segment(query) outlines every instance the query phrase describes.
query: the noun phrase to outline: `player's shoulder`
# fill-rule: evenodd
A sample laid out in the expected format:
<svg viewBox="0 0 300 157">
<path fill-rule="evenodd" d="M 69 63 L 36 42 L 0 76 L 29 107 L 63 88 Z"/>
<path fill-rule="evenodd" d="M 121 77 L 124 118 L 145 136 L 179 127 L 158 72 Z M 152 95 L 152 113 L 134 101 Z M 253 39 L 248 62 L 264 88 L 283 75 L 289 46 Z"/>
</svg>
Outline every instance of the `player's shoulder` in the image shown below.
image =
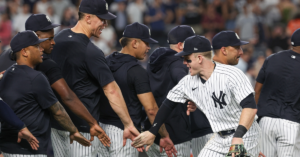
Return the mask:
<svg viewBox="0 0 300 157">
<path fill-rule="evenodd" d="M 271 54 L 270 56 L 266 57 L 266 61 L 273 60 L 281 59 L 279 60 L 283 59 L 280 57 L 287 55 L 288 55 L 289 52 L 293 50 L 283 50 L 281 51 L 280 51 L 276 53 Z"/>
<path fill-rule="evenodd" d="M 13 65 L 7 69 L 8 74 L 9 73 L 16 74 L 16 76 L 21 78 L 25 78 L 25 77 L 31 80 L 35 80 L 34 79 L 43 75 L 42 73 L 31 68 L 26 65 L 19 65 L 15 64 Z M 20 77 L 21 76 L 23 77 Z"/>
<path fill-rule="evenodd" d="M 217 73 L 220 75 L 223 75 L 225 77 L 236 77 L 238 75 L 244 75 L 244 74 L 241 70 L 236 67 L 231 65 L 221 64 L 216 64 L 215 71 Z"/>
<path fill-rule="evenodd" d="M 73 32 L 72 30 L 68 28 L 69 29 L 64 29 L 62 30 L 54 36 L 54 41 L 56 42 L 56 46 L 58 43 L 58 45 L 62 43 L 65 45 L 63 46 L 68 46 L 69 43 L 69 46 L 78 46 L 82 45 L 87 46 L 87 45 L 90 41 L 88 37 L 84 34 L 78 33 Z"/>
<path fill-rule="evenodd" d="M 91 42 L 90 41 L 87 45 L 86 52 L 86 56 L 89 58 L 100 57 L 105 59 L 105 56 L 102 50 L 93 43 Z"/>
</svg>

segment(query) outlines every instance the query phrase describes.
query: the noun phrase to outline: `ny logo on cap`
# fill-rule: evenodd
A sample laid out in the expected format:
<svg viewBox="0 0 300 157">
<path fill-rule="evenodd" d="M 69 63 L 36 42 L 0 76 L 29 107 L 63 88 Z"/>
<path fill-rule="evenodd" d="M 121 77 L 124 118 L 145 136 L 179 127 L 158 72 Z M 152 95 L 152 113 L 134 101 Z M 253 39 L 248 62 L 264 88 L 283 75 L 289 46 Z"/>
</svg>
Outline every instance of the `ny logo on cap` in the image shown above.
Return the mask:
<svg viewBox="0 0 300 157">
<path fill-rule="evenodd" d="M 108 10 L 108 4 L 106 2 L 106 10 Z"/>
<path fill-rule="evenodd" d="M 291 42 L 292 45 L 294 45 L 294 42 Z"/>
<path fill-rule="evenodd" d="M 184 40 L 183 44 L 183 48 L 184 48 L 185 42 Z"/>
<path fill-rule="evenodd" d="M 192 31 L 195 33 L 194 29 L 191 27 Z"/>
<path fill-rule="evenodd" d="M 37 36 L 38 38 L 38 36 L 35 32 L 31 31 Z"/>
<path fill-rule="evenodd" d="M 237 33 L 235 33 L 235 34 L 238 40 L 239 39 L 240 39 Z"/>
<path fill-rule="evenodd" d="M 149 34 L 151 37 L 151 32 L 149 28 Z"/>
<path fill-rule="evenodd" d="M 51 21 L 51 20 L 46 14 L 46 18 L 50 23 Z"/>
<path fill-rule="evenodd" d="M 195 48 L 193 49 L 196 51 L 199 49 Z"/>
</svg>

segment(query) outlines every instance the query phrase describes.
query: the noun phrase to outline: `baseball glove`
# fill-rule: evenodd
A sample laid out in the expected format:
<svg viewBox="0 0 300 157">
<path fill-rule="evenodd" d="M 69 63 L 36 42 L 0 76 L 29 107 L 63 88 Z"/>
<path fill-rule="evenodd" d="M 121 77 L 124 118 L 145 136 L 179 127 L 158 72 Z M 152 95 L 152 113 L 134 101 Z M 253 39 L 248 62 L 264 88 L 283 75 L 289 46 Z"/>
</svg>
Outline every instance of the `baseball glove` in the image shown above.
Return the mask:
<svg viewBox="0 0 300 157">
<path fill-rule="evenodd" d="M 244 146 L 243 144 L 234 144 L 236 145 L 231 145 L 231 146 L 227 155 L 225 156 L 228 157 L 232 157 L 232 154 L 235 154 L 235 157 L 251 157 L 247 155 L 247 151 Z"/>
</svg>

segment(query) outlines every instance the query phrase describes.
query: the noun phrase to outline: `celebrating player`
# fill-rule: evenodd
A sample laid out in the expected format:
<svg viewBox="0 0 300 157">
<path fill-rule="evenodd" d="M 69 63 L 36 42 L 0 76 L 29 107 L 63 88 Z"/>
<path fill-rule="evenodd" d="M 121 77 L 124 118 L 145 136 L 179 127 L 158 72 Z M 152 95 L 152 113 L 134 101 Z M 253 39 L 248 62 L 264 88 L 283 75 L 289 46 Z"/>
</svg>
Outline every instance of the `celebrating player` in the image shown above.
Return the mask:
<svg viewBox="0 0 300 157">
<path fill-rule="evenodd" d="M 120 41 L 122 48 L 121 52 L 115 52 L 107 57 L 107 63 L 114 77 L 122 92 L 132 120 L 137 128 L 141 128 L 142 116 L 142 106 L 144 108 L 150 121 L 153 122 L 158 109 L 158 107 L 152 94 L 147 73 L 145 69 L 138 64 L 138 60 L 144 59 L 150 49 L 149 44 L 156 44 L 158 42 L 150 37 L 150 29 L 145 25 L 136 22 L 125 27 L 124 34 Z M 107 102 L 102 104 L 100 112 L 100 119 L 101 125 L 112 139 L 112 147 L 105 150 L 109 152 L 110 156 L 118 157 L 138 157 L 138 152 L 131 145 L 129 140 L 124 148 L 122 145 L 122 136 L 124 127 L 120 119 Z M 161 142 L 163 147 L 167 147 L 166 149 L 170 157 L 173 151 L 175 155 L 175 150 L 174 145 L 170 139 L 167 131 L 163 124 L 160 134 L 164 136 Z M 103 153 L 98 156 L 104 157 Z"/>
<path fill-rule="evenodd" d="M 116 16 L 108 12 L 108 6 L 105 0 L 82 0 L 79 9 L 79 20 L 73 28 L 69 29 L 65 29 L 60 32 L 54 37 L 55 45 L 53 48 L 52 58 L 62 70 L 62 74 L 67 83 L 95 119 L 99 120 L 101 101 L 105 101 L 107 97 L 112 108 L 120 118 L 124 126 L 123 145 L 125 145 L 127 139 L 132 139 L 139 134 L 130 117 L 126 105 L 119 87 L 116 83 L 110 70 L 107 65 L 103 52 L 89 40 L 92 36 L 98 38 L 103 30 L 107 25 L 107 20 L 116 18 Z M 98 152 L 98 148 L 104 146 L 98 141 L 94 140 L 91 149 L 81 147 L 78 143 L 74 143 L 71 147 L 71 154 L 66 156 L 96 156 Z M 86 138 L 90 138 L 89 132 L 90 128 L 89 124 L 81 119 L 76 115 L 71 112 L 68 112 L 71 118 L 80 131 Z M 66 132 L 56 124 L 51 126 L 60 131 L 60 134 L 56 136 L 56 141 L 60 143 L 66 143 L 63 145 L 68 146 L 68 144 L 64 137 L 68 136 Z"/>
<path fill-rule="evenodd" d="M 235 155 L 235 151 L 239 151 L 244 152 L 246 147 L 251 155 L 258 156 L 259 152 L 259 148 L 258 146 L 260 131 L 259 127 L 255 120 L 256 119 L 255 115 L 257 111 L 253 93 L 253 89 L 249 81 L 243 73 L 238 69 L 232 66 L 221 64 L 216 64 L 211 61 L 211 47 L 210 43 L 206 38 L 198 36 L 192 36 L 185 40 L 183 52 L 177 54 L 175 55 L 184 56 L 184 64 L 186 64 L 190 71 L 190 75 L 183 78 L 169 93 L 166 99 L 160 109 L 155 119 L 154 124 L 150 130 L 138 136 L 133 143 L 133 146 L 139 146 L 144 144 L 151 145 L 157 133 L 158 127 L 165 121 L 169 114 L 177 104 L 190 100 L 196 103 L 197 107 L 203 111 L 207 117 L 212 127 L 213 131 L 217 133 L 204 147 L 199 156 L 201 157 L 208 156 L 221 157 Z M 230 147 L 233 153 L 227 153 Z M 234 41 L 242 43 L 239 39 Z"/>
<path fill-rule="evenodd" d="M 25 31 L 24 32 L 20 32 L 12 39 L 11 43 L 12 57 L 17 63 L 6 70 L 3 77 L 0 82 L 0 95 L 10 106 L 16 114 L 25 124 L 32 133 L 39 141 L 39 150 L 33 150 L 27 142 L 22 141 L 18 144 L 16 142 L 19 130 L 12 127 L 8 124 L 4 122 L 1 134 L 0 135 L 0 145 L 2 152 L 3 150 L 4 157 L 16 157 L 21 155 L 25 157 L 34 155 L 44 157 L 46 157 L 46 153 L 50 138 L 50 113 L 61 126 L 70 132 L 71 144 L 74 139 L 85 146 L 90 146 L 90 142 L 82 136 L 74 125 L 66 112 L 54 95 L 49 84 L 43 74 L 33 69 L 36 65 L 42 62 L 42 54 L 43 48 L 40 48 L 39 44 L 47 39 L 39 39 L 34 31 Z"/>
<path fill-rule="evenodd" d="M 185 39 L 191 36 L 195 35 L 193 28 L 189 26 L 184 25 L 180 25 L 173 28 L 168 34 L 168 43 L 170 44 L 170 48 L 158 48 L 151 54 L 149 64 L 148 62 L 147 71 L 149 76 L 151 89 L 158 105 L 160 106 L 170 90 L 185 76 L 188 74 L 188 69 L 183 63 L 182 57 L 174 55 L 183 50 L 183 43 Z M 191 137 L 192 139 L 192 149 L 194 157 L 198 155 L 205 144 L 210 138 L 212 134 L 212 130 L 208 121 L 205 115 L 198 108 L 196 113 L 191 113 L 190 118 L 192 125 L 190 125 L 189 118 L 185 113 L 187 108 L 186 104 L 184 105 L 178 105 L 171 114 L 170 118 L 165 122 L 168 133 L 169 132 L 171 140 L 174 142 L 177 151 L 177 156 L 188 157 L 190 156 Z M 147 153 L 150 156 L 160 156 L 159 147 L 157 144 L 159 143 L 159 134 L 155 140 L 155 144 L 152 145 Z"/>
<path fill-rule="evenodd" d="M 286 50 L 273 54 L 266 59 L 258 75 L 255 87 L 255 97 L 258 107 L 259 125 L 262 131 L 261 144 L 262 152 L 268 157 L 294 157 L 299 156 L 300 152 L 300 123 L 299 113 L 300 111 L 300 83 L 299 85 L 300 75 L 299 71 L 300 67 L 300 29 L 297 29 L 291 37 L 291 43 L 292 47 L 291 50 Z"/>
</svg>

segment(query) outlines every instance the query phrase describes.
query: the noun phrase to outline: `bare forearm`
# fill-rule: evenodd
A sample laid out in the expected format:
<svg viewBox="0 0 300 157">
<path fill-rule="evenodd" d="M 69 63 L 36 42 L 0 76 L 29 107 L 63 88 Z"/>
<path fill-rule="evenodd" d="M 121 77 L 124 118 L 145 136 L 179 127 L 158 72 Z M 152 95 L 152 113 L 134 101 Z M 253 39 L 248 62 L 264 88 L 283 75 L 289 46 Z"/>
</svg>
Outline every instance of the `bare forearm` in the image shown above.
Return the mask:
<svg viewBox="0 0 300 157">
<path fill-rule="evenodd" d="M 112 108 L 119 117 L 121 120 L 124 126 L 134 125 L 131 119 L 125 102 L 123 96 L 119 87 L 116 83 L 117 82 L 111 82 L 111 83 L 105 86 L 104 88 L 104 92 L 109 101 L 110 104 Z"/>
<path fill-rule="evenodd" d="M 71 99 L 63 99 L 63 103 L 74 113 L 79 117 L 84 120 L 91 126 L 92 126 L 98 123 L 97 122 L 90 113 L 84 105 L 75 94 L 75 93 L 72 92 L 71 95 Z"/>
<path fill-rule="evenodd" d="M 242 126 L 246 127 L 246 128 L 248 131 L 251 126 L 254 120 L 257 110 L 257 109 L 248 108 L 244 108 L 242 111 L 239 123 L 239 125 L 244 125 Z"/>
<path fill-rule="evenodd" d="M 72 134 L 77 132 L 77 129 L 73 123 L 69 116 L 65 110 L 59 102 L 56 103 L 50 107 L 51 112 L 52 112 L 54 117 L 57 121 L 64 129 L 68 131 Z"/>
</svg>

